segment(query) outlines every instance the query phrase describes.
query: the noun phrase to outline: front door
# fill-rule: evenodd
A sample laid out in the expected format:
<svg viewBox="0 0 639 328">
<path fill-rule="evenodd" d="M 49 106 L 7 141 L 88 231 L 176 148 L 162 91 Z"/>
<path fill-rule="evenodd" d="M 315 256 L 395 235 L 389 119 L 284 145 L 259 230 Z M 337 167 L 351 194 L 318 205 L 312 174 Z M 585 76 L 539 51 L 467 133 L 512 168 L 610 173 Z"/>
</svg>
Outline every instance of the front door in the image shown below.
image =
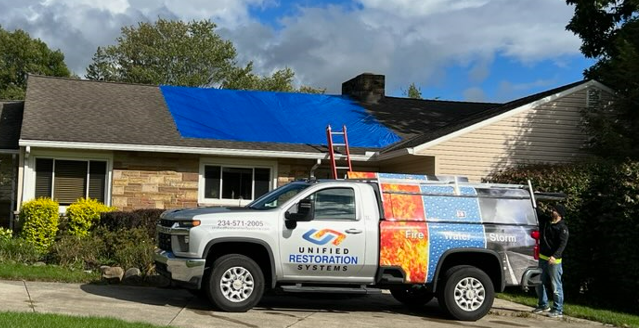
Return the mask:
<svg viewBox="0 0 639 328">
<path fill-rule="evenodd" d="M 311 200 L 314 210 L 312 221 L 304 222 L 297 222 L 297 226 L 293 229 L 283 228 L 280 243 L 280 258 L 283 268 L 284 279 L 298 281 L 337 281 L 362 282 L 367 280 L 360 273 L 365 264 L 366 238 L 365 224 L 357 200 L 355 190 L 350 187 L 332 187 L 316 191 L 305 198 Z M 290 209 L 295 210 L 295 205 Z"/>
</svg>

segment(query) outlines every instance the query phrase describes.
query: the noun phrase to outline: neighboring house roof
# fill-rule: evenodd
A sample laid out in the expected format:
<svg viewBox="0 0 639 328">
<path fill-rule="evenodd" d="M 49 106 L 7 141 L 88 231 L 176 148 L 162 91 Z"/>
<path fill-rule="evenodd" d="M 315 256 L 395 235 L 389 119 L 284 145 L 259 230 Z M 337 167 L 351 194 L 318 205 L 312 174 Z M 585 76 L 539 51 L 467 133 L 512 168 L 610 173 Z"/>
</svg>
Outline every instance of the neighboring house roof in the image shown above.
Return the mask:
<svg viewBox="0 0 639 328">
<path fill-rule="evenodd" d="M 12 151 L 16 151 L 20 148 L 18 143 L 20 135 L 20 130 L 22 122 L 24 103 L 23 101 L 0 101 L 0 150 Z"/>
<path fill-rule="evenodd" d="M 513 101 L 484 110 L 479 111 L 473 114 L 466 116 L 460 116 L 458 120 L 453 120 L 442 126 L 424 133 L 405 140 L 389 147 L 383 150 L 384 154 L 392 151 L 419 146 L 451 134 L 455 132 L 503 114 L 520 107 L 543 99 L 590 82 L 587 80 L 583 80 L 532 95 L 517 99 Z"/>
</svg>

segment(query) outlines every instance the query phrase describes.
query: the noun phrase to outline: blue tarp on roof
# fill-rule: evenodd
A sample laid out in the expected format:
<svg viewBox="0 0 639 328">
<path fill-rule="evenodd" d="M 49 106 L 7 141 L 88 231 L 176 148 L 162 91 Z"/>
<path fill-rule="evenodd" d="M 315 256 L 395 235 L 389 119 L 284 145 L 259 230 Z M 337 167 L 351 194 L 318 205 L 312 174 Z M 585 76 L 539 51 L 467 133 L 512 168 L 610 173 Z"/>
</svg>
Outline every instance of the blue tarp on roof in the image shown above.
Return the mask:
<svg viewBox="0 0 639 328">
<path fill-rule="evenodd" d="M 341 130 L 344 124 L 348 130 L 349 146 L 354 147 L 385 147 L 401 140 L 393 131 L 381 124 L 362 107 L 355 102 L 343 96 L 272 92 L 228 90 L 167 86 L 160 86 L 161 91 L 182 137 L 257 142 L 291 143 L 321 145 L 326 145 L 326 126 L 330 124 L 334 130 Z M 341 138 L 335 141 L 342 142 Z"/>
</svg>

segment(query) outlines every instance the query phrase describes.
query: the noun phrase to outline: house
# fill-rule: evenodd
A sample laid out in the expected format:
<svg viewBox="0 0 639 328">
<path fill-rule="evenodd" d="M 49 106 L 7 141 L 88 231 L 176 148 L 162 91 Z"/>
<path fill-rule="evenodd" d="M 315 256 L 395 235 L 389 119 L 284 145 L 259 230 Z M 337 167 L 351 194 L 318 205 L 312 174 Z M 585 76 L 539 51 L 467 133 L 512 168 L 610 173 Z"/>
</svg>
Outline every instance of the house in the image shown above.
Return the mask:
<svg viewBox="0 0 639 328">
<path fill-rule="evenodd" d="M 267 191 L 299 178 L 307 178 L 318 159 L 322 163 L 315 176 L 328 177 L 328 159 L 324 127 L 327 122 L 339 128 L 346 123 L 354 169 L 418 174 L 463 175 L 476 182 L 493 172 L 519 164 L 539 162 L 556 163 L 574 161 L 587 156 L 582 149 L 587 137 L 582 130 L 580 110 L 609 98 L 613 91 L 596 81 L 581 81 L 505 103 L 480 103 L 398 98 L 385 96 L 384 76 L 366 73 L 343 83 L 341 95 L 315 95 L 140 85 L 33 76 L 29 77 L 25 103 L 4 103 L 0 125 L 0 157 L 3 170 L 15 171 L 13 182 L 17 209 L 20 203 L 40 196 L 55 197 L 64 208 L 79 197 L 95 198 L 123 210 L 142 208 L 173 208 L 214 205 L 244 205 Z"/>
</svg>

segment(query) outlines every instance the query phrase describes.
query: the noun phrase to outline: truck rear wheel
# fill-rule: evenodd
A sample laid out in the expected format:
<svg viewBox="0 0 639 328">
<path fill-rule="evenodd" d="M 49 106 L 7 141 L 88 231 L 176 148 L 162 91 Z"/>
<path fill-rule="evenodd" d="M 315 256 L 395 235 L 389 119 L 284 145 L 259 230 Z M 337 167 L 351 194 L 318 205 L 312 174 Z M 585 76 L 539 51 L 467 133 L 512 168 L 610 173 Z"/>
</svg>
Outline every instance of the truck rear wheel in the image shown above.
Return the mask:
<svg viewBox="0 0 639 328">
<path fill-rule="evenodd" d="M 438 301 L 443 310 L 457 320 L 468 321 L 475 321 L 485 316 L 492 306 L 494 299 L 494 287 L 492 282 L 485 272 L 473 266 L 456 266 L 447 270 L 444 276 L 443 285 L 438 291 Z"/>
<path fill-rule="evenodd" d="M 423 286 L 413 286 L 410 285 L 406 286 L 400 286 L 394 287 L 390 289 L 391 295 L 398 301 L 408 306 L 415 307 L 422 306 L 427 303 L 431 301 L 434 297 L 433 293 L 427 292 Z"/>
<path fill-rule="evenodd" d="M 254 307 L 262 298 L 264 291 L 264 277 L 262 271 L 255 261 L 246 256 L 238 254 L 229 254 L 219 258 L 213 263 L 207 283 L 205 285 L 207 295 L 211 302 L 221 310 L 229 312 L 245 312 Z"/>
</svg>

